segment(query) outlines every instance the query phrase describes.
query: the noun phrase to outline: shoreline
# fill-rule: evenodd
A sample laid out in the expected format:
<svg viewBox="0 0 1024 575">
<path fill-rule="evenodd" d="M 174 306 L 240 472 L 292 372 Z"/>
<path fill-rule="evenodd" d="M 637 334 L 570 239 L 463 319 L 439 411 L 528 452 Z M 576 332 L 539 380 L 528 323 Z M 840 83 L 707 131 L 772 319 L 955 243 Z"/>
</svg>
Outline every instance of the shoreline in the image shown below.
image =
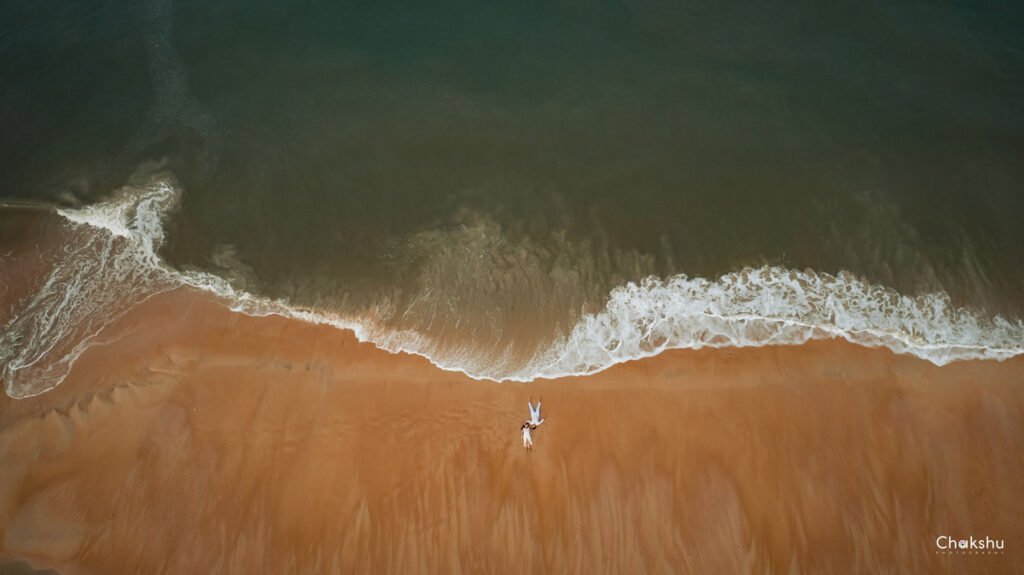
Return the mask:
<svg viewBox="0 0 1024 575">
<path fill-rule="evenodd" d="M 1015 547 L 1024 535 L 1024 463 L 1016 455 L 1024 441 L 1024 359 L 956 362 L 940 367 L 919 359 L 833 340 L 783 347 L 670 351 L 593 374 L 527 383 L 490 383 L 439 369 L 420 356 L 391 354 L 338 329 L 275 316 L 254 317 L 232 312 L 204 293 L 182 289 L 152 297 L 103 332 L 107 343 L 87 350 L 62 386 L 34 398 L 0 400 L 0 451 L 8 477 L 0 483 L 0 557 L 92 572 L 312 572 L 389 571 L 730 572 L 754 570 L 814 572 L 876 571 L 959 572 L 1024 569 L 1024 555 Z M 986 535 L 1007 541 L 1004 555 L 954 558 L 935 554 L 938 535 Z M 543 397 L 545 424 L 535 433 L 535 452 L 523 452 L 517 431 L 529 397 Z"/>
<path fill-rule="evenodd" d="M 197 289 L 244 313 L 276 315 L 350 331 L 386 350 L 422 356 L 441 369 L 460 372 L 480 381 L 507 382 L 595 375 L 620 363 L 653 357 L 673 350 L 748 349 L 769 346 L 800 346 L 810 342 L 841 338 L 859 346 L 891 349 L 895 354 L 916 356 L 939 366 L 966 360 L 1007 359 L 1024 356 L 1024 322 L 954 306 L 942 290 L 907 296 L 843 270 L 833 273 L 766 266 L 748 267 L 713 278 L 688 277 L 684 274 L 630 281 L 612 288 L 601 311 L 582 314 L 563 338 L 528 322 L 504 325 L 517 335 L 477 343 L 471 336 L 479 333 L 442 326 L 422 338 L 415 325 L 392 324 L 371 312 L 325 312 L 280 300 L 270 300 L 242 290 L 215 273 L 193 269 L 179 270 L 165 263 L 159 252 L 165 238 L 164 219 L 177 208 L 180 192 L 169 173 L 139 175 L 139 183 L 120 188 L 105 201 L 80 209 L 55 210 L 40 218 L 22 218 L 16 213 L 0 209 L 0 242 L 12 248 L 0 258 L 10 280 L 0 287 L 0 304 L 12 313 L 13 328 L 0 344 L 17 354 L 6 374 L 10 395 L 24 398 L 60 384 L 68 364 L 78 359 L 78 344 L 104 329 L 104 324 L 153 294 L 175 289 Z M 33 368 L 48 356 L 58 357 L 44 370 Z M 55 320 L 67 324 L 54 329 Z"/>
</svg>

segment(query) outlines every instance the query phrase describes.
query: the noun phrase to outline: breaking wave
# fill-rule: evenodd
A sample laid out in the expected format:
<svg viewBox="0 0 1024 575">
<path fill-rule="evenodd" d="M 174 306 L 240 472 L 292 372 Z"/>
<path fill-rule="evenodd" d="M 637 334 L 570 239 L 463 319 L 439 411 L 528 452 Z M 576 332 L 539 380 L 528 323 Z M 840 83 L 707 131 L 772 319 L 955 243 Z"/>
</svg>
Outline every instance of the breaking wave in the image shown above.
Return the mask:
<svg viewBox="0 0 1024 575">
<path fill-rule="evenodd" d="M 582 318 L 549 365 L 540 370 L 542 374 L 592 373 L 619 362 L 651 356 L 672 348 L 733 347 L 801 344 L 813 339 L 841 338 L 867 347 L 886 347 L 898 353 L 909 354 L 942 365 L 961 359 L 1005 359 L 1024 352 L 1024 324 L 997 317 L 988 319 L 952 304 L 944 292 L 910 297 L 878 285 L 868 284 L 845 272 L 835 275 L 770 267 L 764 267 L 727 274 L 715 280 L 677 276 L 664 280 L 651 278 L 614 289 L 603 312 Z"/>
<path fill-rule="evenodd" d="M 225 279 L 207 272 L 174 270 L 157 255 L 164 240 L 164 221 L 174 211 L 180 194 L 172 177 L 161 173 L 120 189 L 104 202 L 82 208 L 57 210 L 67 221 L 59 252 L 50 263 L 51 270 L 31 296 L 18 303 L 0 338 L 0 372 L 10 397 L 29 397 L 57 387 L 86 348 L 100 341 L 102 330 L 134 306 L 157 294 L 186 285 L 217 294 L 234 311 L 259 316 L 274 314 L 353 331 L 357 338 L 387 350 L 422 355 L 443 369 L 461 371 L 476 379 L 529 381 L 533 379 L 594 373 L 621 362 L 652 356 L 668 349 L 799 344 L 815 339 L 842 338 L 863 346 L 884 347 L 942 365 L 956 360 L 1009 358 L 1024 352 L 1024 321 L 987 316 L 953 305 L 944 292 L 911 297 L 859 279 L 848 273 L 831 274 L 766 267 L 737 271 L 713 280 L 679 275 L 665 279 L 651 278 L 613 288 L 601 312 L 583 315 L 570 332 L 524 365 L 480 359 L 470 348 L 455 352 L 439 346 L 427 333 L 386 328 L 371 315 L 344 315 L 331 311 L 299 308 L 283 300 L 270 300 L 235 288 Z"/>
</svg>

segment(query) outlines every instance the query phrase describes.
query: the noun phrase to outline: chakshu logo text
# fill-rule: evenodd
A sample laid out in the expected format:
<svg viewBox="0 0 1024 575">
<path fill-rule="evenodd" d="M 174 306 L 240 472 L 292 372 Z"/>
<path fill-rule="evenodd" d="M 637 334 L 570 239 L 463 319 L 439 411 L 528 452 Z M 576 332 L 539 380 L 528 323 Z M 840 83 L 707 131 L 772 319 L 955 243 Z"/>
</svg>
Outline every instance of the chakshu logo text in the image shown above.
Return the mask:
<svg viewBox="0 0 1024 575">
<path fill-rule="evenodd" d="M 987 536 L 983 538 L 976 538 L 972 536 L 967 538 L 957 538 L 943 534 L 936 539 L 936 545 L 938 549 L 946 551 L 962 551 L 966 552 L 975 551 L 1004 551 L 1005 541 L 1001 539 L 993 539 Z"/>
</svg>

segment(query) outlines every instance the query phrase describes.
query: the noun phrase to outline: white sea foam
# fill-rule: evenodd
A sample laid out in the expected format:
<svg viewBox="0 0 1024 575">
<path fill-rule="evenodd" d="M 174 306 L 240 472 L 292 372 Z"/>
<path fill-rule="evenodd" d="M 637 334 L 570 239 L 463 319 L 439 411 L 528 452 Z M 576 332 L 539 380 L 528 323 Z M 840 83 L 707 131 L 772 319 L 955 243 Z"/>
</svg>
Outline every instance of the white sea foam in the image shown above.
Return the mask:
<svg viewBox="0 0 1024 575">
<path fill-rule="evenodd" d="M 838 337 L 869 347 L 887 347 L 896 352 L 913 355 L 940 365 L 963 359 L 1004 359 L 1024 353 L 1024 323 L 996 317 L 990 319 L 952 305 L 946 294 L 936 293 L 911 297 L 860 280 L 846 272 L 837 275 L 763 267 L 724 275 L 716 280 L 678 276 L 663 280 L 651 278 L 614 289 L 603 312 L 582 318 L 567 339 L 554 349 L 550 358 L 522 375 L 528 377 L 591 373 L 621 362 L 651 356 L 673 348 L 738 347 L 804 343 L 810 340 Z"/>
<path fill-rule="evenodd" d="M 256 316 L 275 315 L 352 330 L 358 339 L 372 342 L 385 350 L 422 355 L 443 369 L 461 371 L 477 379 L 528 381 L 540 377 L 590 374 L 622 362 L 652 356 L 668 349 L 799 344 L 810 340 L 839 337 L 861 345 L 887 348 L 940 364 L 969 359 L 1003 359 L 1024 353 L 1024 321 L 987 317 L 952 305 L 947 295 L 936 293 L 910 297 L 843 273 L 836 275 L 771 267 L 748 269 L 711 280 L 680 275 L 665 279 L 650 278 L 613 289 L 602 312 L 584 316 L 569 334 L 525 366 L 492 360 L 483 366 L 470 349 L 439 354 L 430 334 L 387 329 L 371 317 L 344 316 L 333 312 L 298 308 L 282 300 L 271 300 L 235 289 L 228 281 L 211 273 L 178 271 L 166 265 L 157 253 L 164 240 L 164 220 L 174 210 L 179 195 L 173 180 L 165 176 L 119 190 L 108 201 L 82 208 L 59 210 L 69 223 L 67 242 L 42 286 L 19 306 L 0 339 L 0 361 L 8 395 L 27 398 L 58 386 L 82 352 L 94 343 L 104 328 L 135 305 L 163 291 L 187 285 L 216 294 L 234 311 Z"/>
<path fill-rule="evenodd" d="M 163 240 L 162 220 L 175 204 L 178 195 L 171 183 L 160 181 L 150 185 L 123 189 L 101 204 L 74 210 L 63 210 L 59 212 L 69 220 L 69 225 L 61 230 L 60 251 L 41 255 L 49 259 L 49 273 L 31 295 L 19 303 L 0 336 L 0 375 L 4 379 L 7 393 L 13 397 L 28 397 L 53 388 L 62 381 L 80 355 L 95 342 L 104 328 L 137 303 L 177 285 L 165 271 L 156 252 Z"/>
</svg>

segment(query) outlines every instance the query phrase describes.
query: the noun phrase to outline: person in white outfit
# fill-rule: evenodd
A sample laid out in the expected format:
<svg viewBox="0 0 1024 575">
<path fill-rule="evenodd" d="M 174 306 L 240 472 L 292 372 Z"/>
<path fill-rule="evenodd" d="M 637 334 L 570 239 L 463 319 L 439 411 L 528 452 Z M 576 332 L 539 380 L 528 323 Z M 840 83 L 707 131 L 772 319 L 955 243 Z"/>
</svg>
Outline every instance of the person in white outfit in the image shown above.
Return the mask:
<svg viewBox="0 0 1024 575">
<path fill-rule="evenodd" d="M 523 445 L 528 451 L 532 451 L 532 436 L 531 432 L 544 422 L 540 417 L 541 402 L 539 400 L 535 409 L 533 405 L 532 398 L 528 401 L 528 405 L 530 412 L 530 419 L 521 426 L 521 430 L 523 434 Z"/>
<path fill-rule="evenodd" d="M 532 450 L 532 444 L 531 427 L 530 422 L 525 422 L 521 428 L 523 435 L 523 442 L 524 448 L 528 450 L 528 451 Z"/>
<path fill-rule="evenodd" d="M 532 399 L 528 401 L 528 405 L 530 410 L 530 419 L 529 423 L 532 428 L 535 428 L 543 423 L 544 420 L 540 418 L 541 401 L 539 400 L 535 409 L 532 403 Z"/>
</svg>

